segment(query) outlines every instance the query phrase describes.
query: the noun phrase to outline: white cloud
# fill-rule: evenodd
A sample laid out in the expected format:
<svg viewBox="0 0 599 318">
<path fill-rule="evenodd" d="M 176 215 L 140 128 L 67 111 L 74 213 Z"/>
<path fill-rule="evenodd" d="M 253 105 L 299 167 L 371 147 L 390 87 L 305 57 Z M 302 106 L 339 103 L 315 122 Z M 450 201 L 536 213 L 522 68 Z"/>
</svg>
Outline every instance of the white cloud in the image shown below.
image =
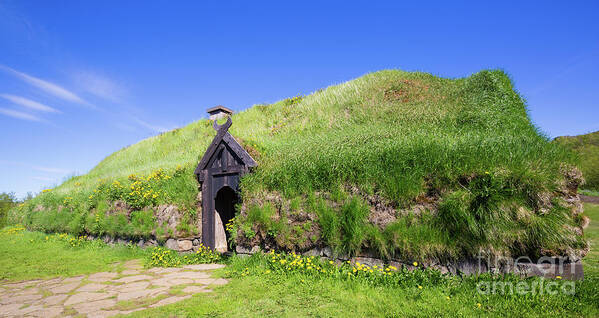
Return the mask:
<svg viewBox="0 0 599 318">
<path fill-rule="evenodd" d="M 75 79 L 79 85 L 88 92 L 96 96 L 115 102 L 121 102 L 126 92 L 124 88 L 113 81 L 112 80 L 92 72 L 85 71 L 81 71 L 74 74 Z"/>
<path fill-rule="evenodd" d="M 64 169 L 51 167 L 37 166 L 31 166 L 31 168 L 38 171 L 52 173 L 63 174 L 67 174 L 73 172 L 70 170 Z"/>
<path fill-rule="evenodd" d="M 32 179 L 42 181 L 48 182 L 52 182 L 56 181 L 56 178 L 43 177 L 39 176 L 36 176 L 32 177 Z"/>
<path fill-rule="evenodd" d="M 59 113 L 61 112 L 49 106 L 43 104 L 23 97 L 7 94 L 0 94 L 0 96 L 18 105 L 34 110 L 45 112 L 50 112 Z"/>
<path fill-rule="evenodd" d="M 31 165 L 26 163 L 15 161 L 0 160 L 0 164 L 2 164 L 20 166 L 26 167 L 30 169 L 42 172 L 60 174 L 68 174 L 73 172 L 74 171 L 66 169 L 51 167 L 41 166 L 35 165 Z"/>
<path fill-rule="evenodd" d="M 136 127 L 120 122 L 116 123 L 112 123 L 115 127 L 127 132 L 139 132 L 139 127 Z"/>
<path fill-rule="evenodd" d="M 18 119 L 30 121 L 42 122 L 45 121 L 36 116 L 21 112 L 13 110 L 2 108 L 0 108 L 0 114 L 1 114 Z"/>
<path fill-rule="evenodd" d="M 90 107 L 95 107 L 89 103 L 78 96 L 74 93 L 56 84 L 43 80 L 13 69 L 2 65 L 0 65 L 0 68 L 33 86 L 34 86 L 46 92 L 64 100 L 76 103 Z"/>
<path fill-rule="evenodd" d="M 165 127 L 153 125 L 134 117 L 132 119 L 141 126 L 154 132 L 161 133 L 171 130 L 171 129 Z"/>
</svg>

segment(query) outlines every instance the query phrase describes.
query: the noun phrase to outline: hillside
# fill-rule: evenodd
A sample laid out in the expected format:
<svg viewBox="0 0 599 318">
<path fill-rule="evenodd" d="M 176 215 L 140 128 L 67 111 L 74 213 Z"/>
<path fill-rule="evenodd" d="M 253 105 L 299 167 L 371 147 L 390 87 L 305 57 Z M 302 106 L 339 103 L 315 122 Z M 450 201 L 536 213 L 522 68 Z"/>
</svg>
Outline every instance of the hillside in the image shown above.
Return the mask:
<svg viewBox="0 0 599 318">
<path fill-rule="evenodd" d="M 580 167 L 586 180 L 584 188 L 599 191 L 599 131 L 583 135 L 557 137 L 554 141 L 576 152 L 580 157 Z"/>
<path fill-rule="evenodd" d="M 586 244 L 580 235 L 581 209 L 576 193 L 580 179 L 570 152 L 552 143 L 531 124 L 522 98 L 516 93 L 508 76 L 500 71 L 482 71 L 467 78 L 447 79 L 427 74 L 390 70 L 368 74 L 357 79 L 318 91 L 308 96 L 291 98 L 269 105 L 256 105 L 233 116 L 232 134 L 258 162 L 257 169 L 242 180 L 242 204 L 238 216 L 227 226 L 235 244 L 246 246 L 258 245 L 285 250 L 305 250 L 318 246 L 331 246 L 336 253 L 357 254 L 367 252 L 381 257 L 423 260 L 444 260 L 470 257 L 479 252 L 493 256 L 508 255 L 584 255 Z M 31 229 L 130 237 L 155 237 L 159 239 L 197 234 L 200 214 L 193 169 L 215 134 L 208 120 L 200 120 L 189 125 L 145 140 L 110 155 L 87 174 L 72 178 L 56 188 L 45 192 L 12 212 L 12 221 L 22 223 Z M 180 213 L 180 222 L 174 227 L 164 219 L 165 206 L 174 206 Z"/>
</svg>

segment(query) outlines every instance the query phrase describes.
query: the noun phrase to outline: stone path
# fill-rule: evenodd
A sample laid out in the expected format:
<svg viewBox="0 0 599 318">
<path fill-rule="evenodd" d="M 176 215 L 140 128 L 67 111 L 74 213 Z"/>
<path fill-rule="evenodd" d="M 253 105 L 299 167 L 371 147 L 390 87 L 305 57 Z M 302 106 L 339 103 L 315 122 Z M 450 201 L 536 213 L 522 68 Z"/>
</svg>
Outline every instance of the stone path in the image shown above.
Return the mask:
<svg viewBox="0 0 599 318">
<path fill-rule="evenodd" d="M 36 280 L 12 283 L 0 283 L 0 317 L 67 317 L 71 316 L 84 317 L 105 317 L 121 314 L 125 314 L 149 308 L 170 304 L 190 298 L 193 294 L 211 292 L 210 286 L 226 284 L 228 280 L 212 277 L 210 271 L 225 266 L 218 264 L 187 265 L 181 268 L 158 268 L 144 269 L 138 261 L 130 261 L 123 264 L 125 269 L 119 272 L 115 271 L 105 272 L 66 278 L 56 278 L 45 280 Z"/>
</svg>

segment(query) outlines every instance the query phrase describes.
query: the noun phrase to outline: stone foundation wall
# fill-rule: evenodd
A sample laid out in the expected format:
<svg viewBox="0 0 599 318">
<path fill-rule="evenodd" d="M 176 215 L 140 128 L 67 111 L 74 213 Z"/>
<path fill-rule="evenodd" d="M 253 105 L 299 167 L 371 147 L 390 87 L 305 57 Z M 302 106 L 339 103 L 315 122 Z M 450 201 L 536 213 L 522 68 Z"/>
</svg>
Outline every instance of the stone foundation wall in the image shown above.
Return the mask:
<svg viewBox="0 0 599 318">
<path fill-rule="evenodd" d="M 114 244 L 135 245 L 141 248 L 146 248 L 150 247 L 163 246 L 170 249 L 180 252 L 194 252 L 198 250 L 201 244 L 201 237 L 181 238 L 176 239 L 172 238 L 167 240 L 163 243 L 161 243 L 155 239 L 143 239 L 135 240 L 119 238 L 109 237 L 111 236 L 105 236 L 98 238 L 92 235 L 88 235 L 87 240 L 101 239 L 104 243 L 112 245 Z"/>
<path fill-rule="evenodd" d="M 581 260 L 568 257 L 546 257 L 534 262 L 527 258 L 514 259 L 509 257 L 493 261 L 482 259 L 472 259 L 449 264 L 427 263 L 415 264 L 396 259 L 386 261 L 369 255 L 361 255 L 353 257 L 333 254 L 332 250 L 328 247 L 323 248 L 314 248 L 301 254 L 305 256 L 313 256 L 333 261 L 339 264 L 349 261 L 353 264 L 358 263 L 370 266 L 379 266 L 388 265 L 409 270 L 420 268 L 437 270 L 443 274 L 464 275 L 473 275 L 482 273 L 505 274 L 509 273 L 525 277 L 537 276 L 547 278 L 559 278 L 574 280 L 584 279 L 583 266 Z M 141 248 L 161 246 L 183 253 L 197 251 L 201 243 L 201 237 L 169 239 L 161 245 L 156 239 L 143 240 L 130 240 L 105 236 L 101 239 L 108 244 L 127 244 L 136 245 Z M 260 246 L 247 247 L 237 246 L 235 250 L 236 254 L 241 257 L 248 257 L 253 254 L 270 251 L 263 250 Z M 88 236 L 90 240 L 97 238 L 93 236 Z"/>
<path fill-rule="evenodd" d="M 473 275 L 485 273 L 500 274 L 514 274 L 523 277 L 530 277 L 535 276 L 547 278 L 559 278 L 573 280 L 579 280 L 584 278 L 583 267 L 581 260 L 567 257 L 548 257 L 540 259 L 535 262 L 527 258 L 521 258 L 517 259 L 509 258 L 505 258 L 493 261 L 482 259 L 478 259 L 466 260 L 449 264 L 427 263 L 414 265 L 414 263 L 406 263 L 405 261 L 394 259 L 386 261 L 366 255 L 353 257 L 334 255 L 330 248 L 326 247 L 321 249 L 316 248 L 302 253 L 302 255 L 319 257 L 328 260 L 332 260 L 339 264 L 349 261 L 353 264 L 358 263 L 370 266 L 379 266 L 388 265 L 409 270 L 415 270 L 416 268 L 433 269 L 440 271 L 442 274 L 465 275 Z M 263 252 L 259 246 L 254 246 L 250 248 L 239 246 L 235 249 L 238 256 L 247 257 L 253 254 Z"/>
</svg>

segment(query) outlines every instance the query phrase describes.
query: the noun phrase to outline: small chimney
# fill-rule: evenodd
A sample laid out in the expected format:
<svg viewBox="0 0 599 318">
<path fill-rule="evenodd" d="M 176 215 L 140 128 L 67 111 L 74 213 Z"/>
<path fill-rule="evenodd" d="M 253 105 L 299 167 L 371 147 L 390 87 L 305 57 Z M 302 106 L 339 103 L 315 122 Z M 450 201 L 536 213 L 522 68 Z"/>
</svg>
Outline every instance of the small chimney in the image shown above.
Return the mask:
<svg viewBox="0 0 599 318">
<path fill-rule="evenodd" d="M 225 107 L 221 105 L 217 105 L 217 106 L 207 109 L 207 111 L 210 116 L 209 115 L 210 120 L 217 120 L 232 115 L 234 111 Z"/>
</svg>

